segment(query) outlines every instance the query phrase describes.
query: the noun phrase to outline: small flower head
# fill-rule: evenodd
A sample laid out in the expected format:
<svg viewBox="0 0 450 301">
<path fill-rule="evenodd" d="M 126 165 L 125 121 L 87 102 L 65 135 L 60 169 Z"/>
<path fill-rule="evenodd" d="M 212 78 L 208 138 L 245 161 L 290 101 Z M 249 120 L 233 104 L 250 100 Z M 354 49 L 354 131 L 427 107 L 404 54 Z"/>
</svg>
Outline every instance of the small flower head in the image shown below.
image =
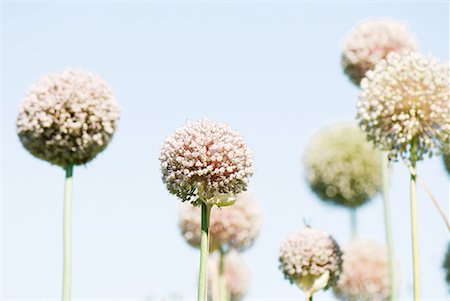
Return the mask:
<svg viewBox="0 0 450 301">
<path fill-rule="evenodd" d="M 253 171 L 252 155 L 242 136 L 227 125 L 219 123 L 209 119 L 203 119 L 198 121 L 189 123 L 176 131 L 164 141 L 161 151 L 160 162 L 161 160 L 162 179 L 171 193 L 177 196 L 183 201 L 189 201 L 195 204 L 205 203 L 220 205 L 228 205 L 234 201 L 234 195 L 246 190 L 248 180 Z"/>
<path fill-rule="evenodd" d="M 224 276 L 226 283 L 226 287 L 231 301 L 239 301 L 244 298 L 248 291 L 250 283 L 250 270 L 242 258 L 237 252 L 231 251 L 224 256 L 223 269 L 224 267 Z M 219 262 L 217 257 L 210 256 L 208 263 L 208 274 L 210 292 L 211 296 L 213 290 L 218 290 L 218 284 Z"/>
<path fill-rule="evenodd" d="M 445 273 L 445 278 L 448 285 L 450 288 L 450 242 L 448 245 L 447 251 L 445 255 L 443 266 Z"/>
<path fill-rule="evenodd" d="M 280 268 L 286 278 L 292 283 L 296 284 L 303 290 L 309 294 L 312 294 L 321 289 L 325 289 L 335 284 L 339 277 L 341 266 L 341 253 L 339 247 L 332 237 L 325 232 L 321 230 L 306 227 L 291 234 L 281 245 L 279 260 L 280 260 Z"/>
<path fill-rule="evenodd" d="M 343 258 L 342 272 L 338 281 L 333 290 L 336 296 L 341 300 L 381 301 L 385 301 L 389 300 L 390 294 L 389 259 L 387 249 L 383 246 L 371 240 L 356 240 L 347 245 L 343 250 L 342 260 Z M 399 277 L 397 277 L 396 282 L 399 283 Z"/>
<path fill-rule="evenodd" d="M 324 201 L 330 201 L 338 205 L 353 208 L 362 205 L 373 197 L 380 190 L 380 155 L 378 151 L 374 149 L 373 145 L 367 141 L 363 132 L 354 123 L 343 123 L 325 129 L 313 138 L 306 150 L 304 159 L 306 179 L 312 190 Z"/>
<path fill-rule="evenodd" d="M 211 211 L 210 224 L 210 253 L 221 248 L 225 250 L 230 249 L 243 250 L 251 246 L 259 234 L 262 223 L 262 214 L 257 201 L 253 198 L 249 192 L 244 192 L 237 195 L 237 200 L 233 205 L 221 208 L 213 207 Z M 199 249 L 201 238 L 201 218 L 200 209 L 187 203 L 181 203 L 179 209 L 179 226 L 183 236 L 190 245 Z"/>
<path fill-rule="evenodd" d="M 353 28 L 344 40 L 343 45 L 342 64 L 344 71 L 349 77 L 354 84 L 359 85 L 361 80 L 365 75 L 367 71 L 372 69 L 379 61 L 383 59 L 391 52 L 417 51 L 418 47 L 416 39 L 413 33 L 409 31 L 408 26 L 405 24 L 389 18 L 376 18 L 363 21 Z"/>
<path fill-rule="evenodd" d="M 105 149 L 114 134 L 120 113 L 118 106 L 110 88 L 107 83 L 98 77 L 82 70 L 70 69 L 45 76 L 39 80 L 30 88 L 21 105 L 17 121 L 17 133 L 24 147 L 34 156 L 64 168 L 70 164 L 77 165 L 84 164 L 92 160 L 99 153 Z"/>
<path fill-rule="evenodd" d="M 396 53 L 390 53 L 386 59 L 379 62 L 372 71 L 367 72 L 366 76 L 361 82 L 362 91 L 359 96 L 357 107 L 358 112 L 357 118 L 361 127 L 367 134 L 368 139 L 381 149 L 389 151 L 392 159 L 400 157 L 413 162 L 420 160 L 426 155 L 432 156 L 443 148 L 443 141 L 449 141 L 450 135 L 449 77 L 449 67 L 438 63 L 432 56 L 425 57 L 418 53 L 409 53 L 401 55 Z"/>
</svg>

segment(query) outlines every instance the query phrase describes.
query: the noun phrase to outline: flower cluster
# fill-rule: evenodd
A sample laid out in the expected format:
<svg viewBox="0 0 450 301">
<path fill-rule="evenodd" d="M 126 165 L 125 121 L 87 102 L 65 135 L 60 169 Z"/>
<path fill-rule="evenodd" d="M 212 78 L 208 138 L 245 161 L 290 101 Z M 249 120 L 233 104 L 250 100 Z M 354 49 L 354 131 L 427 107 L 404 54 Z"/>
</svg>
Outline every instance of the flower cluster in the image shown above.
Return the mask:
<svg viewBox="0 0 450 301">
<path fill-rule="evenodd" d="M 306 227 L 291 234 L 281 245 L 279 258 L 280 262 L 280 268 L 284 274 L 285 278 L 291 282 L 296 284 L 303 290 L 311 294 L 321 289 L 325 289 L 334 284 L 338 280 L 341 269 L 341 253 L 339 247 L 332 237 L 325 232 L 321 230 Z"/>
<path fill-rule="evenodd" d="M 379 61 L 383 59 L 391 52 L 417 51 L 418 47 L 416 39 L 413 33 L 409 31 L 407 25 L 392 19 L 386 18 L 376 18 L 367 20 L 362 22 L 352 29 L 343 42 L 342 64 L 344 71 L 349 77 L 354 84 L 359 85 L 361 80 L 365 75 L 367 71 L 372 69 Z"/>
<path fill-rule="evenodd" d="M 334 293 L 339 299 L 344 300 L 379 301 L 384 301 L 389 300 L 390 294 L 389 259 L 387 248 L 371 240 L 357 240 L 352 242 L 343 248 L 343 252 L 342 259 L 343 259 L 342 272 L 336 285 L 333 289 Z M 398 276 L 395 280 L 398 283 L 400 279 Z"/>
<path fill-rule="evenodd" d="M 323 200 L 332 202 L 336 204 L 352 208 L 359 206 L 363 204 L 370 199 L 379 191 L 381 183 L 380 153 L 367 141 L 363 132 L 354 123 L 341 123 L 323 130 L 311 140 L 306 150 L 304 159 L 306 179 L 312 190 Z"/>
<path fill-rule="evenodd" d="M 70 69 L 60 72 L 45 76 L 36 82 L 28 91 L 21 105 L 17 121 L 17 133 L 24 147 L 34 156 L 65 168 L 68 164 L 78 165 L 87 163 L 99 153 L 105 149 L 113 136 L 120 113 L 118 106 L 107 83 L 98 77 L 87 72 L 74 69 Z"/>
<path fill-rule="evenodd" d="M 449 141 L 450 135 L 449 77 L 449 71 L 448 66 L 440 64 L 432 57 L 425 57 L 418 53 L 409 53 L 401 55 L 396 53 L 390 53 L 386 59 L 379 62 L 372 71 L 367 72 L 366 76 L 361 82 L 362 91 L 359 96 L 357 107 L 358 112 L 357 118 L 361 127 L 367 134 L 368 139 L 374 142 L 379 148 L 390 151 L 391 158 L 401 157 L 414 162 L 422 159 L 425 154 L 431 156 L 441 150 L 443 141 Z"/>
<path fill-rule="evenodd" d="M 236 201 L 233 205 L 223 208 L 213 207 L 211 211 L 210 226 L 210 253 L 220 248 L 225 249 L 230 249 L 243 250 L 251 246 L 259 234 L 262 223 L 262 213 L 257 201 L 253 198 L 249 192 L 244 192 L 237 195 Z M 191 246 L 199 248 L 201 239 L 201 218 L 200 209 L 187 203 L 181 203 L 179 209 L 179 226 L 183 236 Z"/>
<path fill-rule="evenodd" d="M 231 251 L 225 255 L 223 264 L 224 270 L 224 276 L 226 283 L 226 287 L 231 301 L 238 301 L 243 299 L 247 292 L 250 284 L 250 270 L 240 255 L 236 252 Z M 209 256 L 208 265 L 208 274 L 210 293 L 212 296 L 213 290 L 218 290 L 218 283 L 219 261 L 216 257 Z"/>
<path fill-rule="evenodd" d="M 204 119 L 189 123 L 183 127 L 178 129 L 164 141 L 160 157 L 163 180 L 170 192 L 183 200 L 197 204 L 204 202 L 218 205 L 237 194 L 246 190 L 248 179 L 253 173 L 252 155 L 242 136 L 228 126 L 209 119 Z"/>
</svg>

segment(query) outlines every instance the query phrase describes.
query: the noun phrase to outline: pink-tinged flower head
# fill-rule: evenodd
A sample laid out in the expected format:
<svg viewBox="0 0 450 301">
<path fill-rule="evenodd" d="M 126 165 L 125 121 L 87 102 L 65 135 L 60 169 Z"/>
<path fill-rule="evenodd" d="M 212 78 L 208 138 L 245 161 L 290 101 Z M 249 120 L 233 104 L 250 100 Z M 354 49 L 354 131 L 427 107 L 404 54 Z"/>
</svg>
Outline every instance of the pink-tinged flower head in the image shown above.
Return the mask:
<svg viewBox="0 0 450 301">
<path fill-rule="evenodd" d="M 359 85 L 361 80 L 365 75 L 367 71 L 372 69 L 379 61 L 385 58 L 391 52 L 395 52 L 414 51 L 418 50 L 418 45 L 414 34 L 410 32 L 407 25 L 392 19 L 386 18 L 374 18 L 362 22 L 352 29 L 343 42 L 342 64 L 344 71 L 349 77 L 354 84 Z"/>
<path fill-rule="evenodd" d="M 225 250 L 230 249 L 243 250 L 251 246 L 259 234 L 262 223 L 262 213 L 257 201 L 253 198 L 249 192 L 244 192 L 237 195 L 237 200 L 233 205 L 221 208 L 215 207 L 212 208 L 210 220 L 210 253 L 221 248 Z M 191 246 L 198 248 L 200 247 L 201 233 L 201 218 L 200 209 L 187 203 L 181 203 L 179 209 L 179 225 L 182 235 Z"/>
<path fill-rule="evenodd" d="M 390 296 L 389 258 L 387 249 L 382 245 L 370 240 L 357 240 L 352 242 L 343 248 L 343 259 L 342 272 L 337 283 L 333 288 L 335 295 L 341 300 L 381 301 L 389 300 Z M 400 277 L 396 277 L 397 287 L 400 281 Z"/>
<path fill-rule="evenodd" d="M 70 69 L 45 76 L 39 80 L 30 88 L 21 105 L 19 114 L 16 122 L 18 135 L 24 147 L 34 156 L 65 168 L 70 164 L 77 165 L 84 164 L 92 160 L 99 153 L 105 149 L 114 134 L 120 111 L 110 88 L 107 83 L 97 76 L 81 70 Z"/>
<path fill-rule="evenodd" d="M 402 157 L 411 161 L 421 160 L 425 154 L 431 156 L 444 148 L 444 141 L 449 141 L 450 137 L 449 75 L 448 66 L 439 64 L 437 60 L 431 56 L 425 57 L 418 53 L 408 53 L 404 54 L 390 53 L 386 59 L 379 62 L 373 70 L 369 71 L 361 82 L 362 91 L 359 96 L 357 107 L 358 112 L 357 118 L 362 129 L 366 132 L 368 139 L 381 149 L 389 151 L 392 158 Z"/>
<path fill-rule="evenodd" d="M 183 201 L 189 201 L 195 204 L 203 202 L 221 206 L 233 203 L 235 195 L 246 190 L 248 180 L 253 172 L 252 153 L 246 145 L 242 136 L 227 125 L 208 119 L 202 119 L 195 122 L 191 122 L 175 131 L 172 135 L 165 140 L 161 150 L 160 158 L 163 181 L 171 193 L 177 196 Z"/>
</svg>

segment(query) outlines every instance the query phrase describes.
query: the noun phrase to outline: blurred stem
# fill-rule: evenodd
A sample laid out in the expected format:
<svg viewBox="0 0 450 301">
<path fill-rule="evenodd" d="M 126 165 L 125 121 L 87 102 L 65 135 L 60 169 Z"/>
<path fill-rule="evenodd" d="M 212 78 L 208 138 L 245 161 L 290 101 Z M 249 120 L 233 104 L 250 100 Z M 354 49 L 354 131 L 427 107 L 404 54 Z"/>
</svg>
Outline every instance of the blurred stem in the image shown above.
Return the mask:
<svg viewBox="0 0 450 301">
<path fill-rule="evenodd" d="M 219 265 L 218 269 L 219 273 L 218 279 L 219 283 L 219 300 L 222 301 L 228 301 L 229 299 L 229 293 L 227 289 L 227 285 L 225 275 L 225 269 L 224 265 L 225 257 L 226 253 L 224 252 L 222 248 L 218 251 L 220 251 L 219 260 Z"/>
<path fill-rule="evenodd" d="M 73 171 L 73 165 L 69 164 L 66 168 L 65 182 L 64 201 L 63 233 L 63 284 L 62 301 L 69 301 L 71 298 L 71 281 L 72 251 L 71 229 L 72 227 L 72 193 Z"/>
<path fill-rule="evenodd" d="M 202 202 L 201 209 L 201 235 L 200 258 L 199 278 L 198 287 L 198 301 L 206 301 L 207 291 L 207 261 L 209 253 L 209 224 L 211 208 L 211 205 L 208 205 Z"/>
<path fill-rule="evenodd" d="M 416 190 L 416 178 L 415 174 L 411 173 L 410 178 L 410 195 L 411 217 L 411 232 L 412 244 L 413 266 L 414 294 L 414 301 L 420 301 L 420 263 L 419 256 L 418 233 L 417 213 Z M 411 149 L 410 153 L 411 159 L 411 165 L 415 170 L 416 164 L 416 145 L 414 140 L 411 145 Z"/>
<path fill-rule="evenodd" d="M 307 294 L 306 301 L 313 301 L 313 294 L 308 292 Z"/>
<path fill-rule="evenodd" d="M 389 301 L 396 301 L 396 293 L 397 291 L 395 279 L 396 279 L 394 247 L 393 239 L 392 222 L 390 202 L 389 193 L 390 184 L 389 183 L 389 161 L 387 153 L 381 153 L 381 161 L 382 193 L 384 208 L 384 216 L 385 228 L 386 242 L 388 250 L 389 264 L 389 272 L 390 296 Z"/>
<path fill-rule="evenodd" d="M 351 228 L 351 236 L 352 240 L 355 240 L 357 236 L 357 213 L 356 208 L 351 208 L 350 210 Z"/>
</svg>

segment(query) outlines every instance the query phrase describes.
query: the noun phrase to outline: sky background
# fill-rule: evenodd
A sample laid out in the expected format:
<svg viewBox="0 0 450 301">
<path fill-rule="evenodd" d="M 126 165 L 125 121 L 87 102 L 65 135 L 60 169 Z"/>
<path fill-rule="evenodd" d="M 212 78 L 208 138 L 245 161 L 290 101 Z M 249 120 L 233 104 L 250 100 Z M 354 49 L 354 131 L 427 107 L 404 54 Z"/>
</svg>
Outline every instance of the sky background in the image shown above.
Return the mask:
<svg viewBox="0 0 450 301">
<path fill-rule="evenodd" d="M 69 67 L 79 67 L 100 75 L 111 85 L 122 110 L 119 128 L 110 146 L 91 163 L 75 169 L 73 216 L 73 297 L 81 300 L 160 300 L 171 296 L 186 300 L 196 298 L 198 251 L 188 246 L 179 233 L 176 210 L 179 201 L 167 192 L 160 178 L 159 153 L 164 138 L 187 121 L 208 117 L 227 123 L 243 134 L 253 152 L 256 171 L 248 188 L 259 201 L 264 213 L 264 227 L 254 246 L 242 255 L 252 270 L 251 287 L 246 300 L 302 300 L 305 294 L 286 281 L 278 269 L 279 244 L 287 235 L 303 226 L 305 218 L 312 226 L 329 231 L 342 246 L 350 240 L 349 215 L 346 210 L 322 203 L 309 190 L 304 180 L 302 164 L 303 151 L 310 138 L 321 128 L 335 123 L 354 119 L 357 90 L 343 74 L 340 65 L 340 43 L 345 34 L 358 22 L 369 17 L 387 16 L 408 22 L 416 34 L 423 52 L 433 54 L 443 61 L 449 61 L 449 4 L 444 2 L 404 3 L 298 2 L 179 2 L 107 3 L 3 2 L 2 10 L 1 149 L 2 153 L 1 226 L 1 295 L 4 300 L 59 299 L 62 282 L 62 205 L 64 173 L 62 169 L 34 158 L 24 150 L 15 133 L 15 120 L 20 102 L 29 86 L 42 75 Z M 449 236 L 429 198 L 418 188 L 422 285 L 423 300 L 448 300 L 448 291 L 441 267 Z M 412 298 L 408 172 L 402 164 L 396 164 L 393 172 L 391 193 L 396 256 L 400 259 L 402 279 L 400 297 L 404 301 Z M 418 171 L 448 213 L 448 178 L 439 157 L 419 163 Z M 378 197 L 358 211 L 359 236 L 384 242 L 382 200 Z M 319 292 L 314 300 L 335 300 L 330 292 Z"/>
</svg>

